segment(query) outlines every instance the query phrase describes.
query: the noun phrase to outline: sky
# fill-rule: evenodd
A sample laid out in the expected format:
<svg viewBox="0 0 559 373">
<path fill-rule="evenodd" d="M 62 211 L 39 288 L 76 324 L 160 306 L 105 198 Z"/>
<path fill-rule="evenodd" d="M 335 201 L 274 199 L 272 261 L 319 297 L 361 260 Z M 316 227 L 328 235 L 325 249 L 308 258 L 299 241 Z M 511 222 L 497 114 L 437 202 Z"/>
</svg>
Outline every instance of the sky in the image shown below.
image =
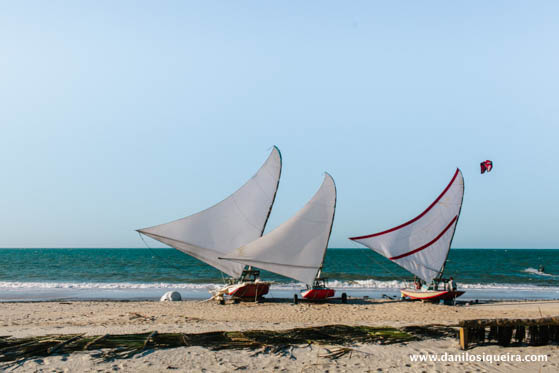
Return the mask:
<svg viewBox="0 0 559 373">
<path fill-rule="evenodd" d="M 264 161 L 275 144 L 283 154 L 282 179 L 266 232 L 276 227 L 302 207 L 319 187 L 325 170 L 337 181 L 338 203 L 329 247 L 360 247 L 346 238 L 388 229 L 418 215 L 440 194 L 459 166 L 465 177 L 465 198 L 453 245 L 457 248 L 559 248 L 558 144 L 559 136 L 559 21 L 558 1 L 421 1 L 290 1 L 223 1 L 34 1 L 0 2 L 0 247 L 145 247 L 134 230 L 169 221 L 198 212 L 225 198 L 251 177 Z M 492 173 L 481 175 L 479 163 L 489 158 L 495 163 Z"/>
</svg>

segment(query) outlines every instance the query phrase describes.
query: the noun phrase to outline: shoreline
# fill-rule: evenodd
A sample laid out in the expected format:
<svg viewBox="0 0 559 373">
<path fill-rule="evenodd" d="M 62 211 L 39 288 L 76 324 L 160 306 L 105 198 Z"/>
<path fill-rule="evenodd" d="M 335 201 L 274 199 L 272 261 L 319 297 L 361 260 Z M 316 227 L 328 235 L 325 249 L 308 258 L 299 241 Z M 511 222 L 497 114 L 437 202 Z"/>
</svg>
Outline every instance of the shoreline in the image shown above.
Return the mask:
<svg viewBox="0 0 559 373">
<path fill-rule="evenodd" d="M 49 283 L 47 287 L 0 287 L 0 303 L 7 302 L 47 301 L 69 300 L 73 301 L 82 300 L 86 301 L 101 300 L 159 300 L 162 295 L 169 291 L 176 291 L 180 293 L 182 298 L 186 300 L 204 300 L 210 297 L 210 290 L 219 287 L 219 284 L 207 284 L 202 286 L 186 287 L 182 284 L 175 286 L 156 286 L 159 284 L 152 284 L 147 288 L 140 284 L 135 287 L 131 287 L 126 283 L 123 288 L 118 288 L 118 283 L 110 284 L 109 288 L 85 286 L 81 288 L 77 286 L 65 286 L 65 284 Z M 536 287 L 518 286 L 514 287 L 500 286 L 495 286 L 480 288 L 472 288 L 467 285 L 459 288 L 467 292 L 457 300 L 461 301 L 486 301 L 533 300 L 554 300 L 559 299 L 559 287 Z M 360 298 L 367 297 L 371 299 L 380 299 L 386 296 L 400 298 L 400 287 L 378 288 L 356 287 L 334 287 L 337 298 L 344 292 L 350 297 Z M 293 294 L 298 294 L 305 287 L 296 285 L 276 285 L 271 287 L 266 299 L 293 299 Z"/>
<path fill-rule="evenodd" d="M 47 303 L 69 302 L 74 303 L 85 303 L 90 302 L 95 303 L 110 302 L 108 303 L 160 302 L 160 296 L 156 297 L 118 298 L 75 298 L 67 297 L 43 299 L 16 299 L 0 300 L 0 305 L 4 304 Z M 457 299 L 456 306 L 484 304 L 519 303 L 542 302 L 559 302 L 559 298 L 514 298 L 472 299 Z M 407 302 L 422 302 L 419 300 L 410 300 L 412 299 L 401 300 L 400 297 L 395 295 L 394 297 L 387 298 L 379 297 L 356 297 L 348 296 L 348 299 L 357 300 L 374 300 L 381 301 L 385 299 L 389 300 Z M 266 298 L 257 303 L 292 303 L 294 298 L 278 297 L 276 298 Z M 203 302 L 210 301 L 212 295 L 203 298 L 202 297 L 190 298 L 183 297 L 181 302 Z M 331 298 L 329 302 L 340 303 L 339 297 L 335 298 Z"/>
</svg>

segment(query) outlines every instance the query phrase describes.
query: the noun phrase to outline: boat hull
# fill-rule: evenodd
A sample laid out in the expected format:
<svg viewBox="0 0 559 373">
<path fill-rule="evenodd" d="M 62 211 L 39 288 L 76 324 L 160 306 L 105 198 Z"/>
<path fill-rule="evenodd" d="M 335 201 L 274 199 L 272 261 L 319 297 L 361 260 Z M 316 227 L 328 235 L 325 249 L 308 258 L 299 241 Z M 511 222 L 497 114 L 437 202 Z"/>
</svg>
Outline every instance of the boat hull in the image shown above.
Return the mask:
<svg viewBox="0 0 559 373">
<path fill-rule="evenodd" d="M 270 285 L 270 282 L 246 282 L 238 284 L 232 286 L 227 289 L 227 295 L 235 298 L 248 299 L 252 299 L 259 298 L 268 293 Z"/>
<path fill-rule="evenodd" d="M 436 302 L 442 300 L 451 300 L 463 295 L 466 291 L 451 291 L 443 290 L 439 291 L 433 290 L 426 290 L 426 291 L 411 289 L 402 289 L 401 294 L 403 298 L 408 298 Z"/>
<path fill-rule="evenodd" d="M 308 300 L 323 300 L 334 296 L 336 292 L 332 289 L 328 288 L 323 288 L 321 289 L 310 289 L 303 292 L 302 293 L 302 298 Z"/>
</svg>

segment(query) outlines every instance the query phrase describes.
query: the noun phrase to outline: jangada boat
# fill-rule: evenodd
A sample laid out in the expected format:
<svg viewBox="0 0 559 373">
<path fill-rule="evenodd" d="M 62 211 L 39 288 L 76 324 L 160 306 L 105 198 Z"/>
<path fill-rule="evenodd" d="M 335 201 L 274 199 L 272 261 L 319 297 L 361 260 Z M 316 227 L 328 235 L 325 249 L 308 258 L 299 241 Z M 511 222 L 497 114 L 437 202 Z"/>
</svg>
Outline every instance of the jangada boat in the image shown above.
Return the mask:
<svg viewBox="0 0 559 373">
<path fill-rule="evenodd" d="M 336 204 L 336 189 L 334 181 L 330 175 L 326 173 L 322 185 L 310 201 L 291 218 L 272 231 L 254 241 L 249 243 L 222 257 L 224 261 L 235 262 L 256 267 L 300 281 L 307 285 L 307 290 L 302 293 L 303 299 L 316 300 L 323 300 L 334 295 L 334 290 L 327 287 L 324 279 L 320 277 L 325 254 L 332 228 Z"/>
<path fill-rule="evenodd" d="M 219 296 L 228 295 L 233 297 L 246 298 L 258 298 L 268 293 L 270 283 L 259 280 L 259 271 L 254 271 L 250 268 L 246 269 L 244 265 L 236 262 L 219 260 L 218 258 L 262 236 L 274 202 L 280 178 L 282 165 L 281 154 L 278 148 L 274 147 L 270 155 L 255 175 L 240 188 L 224 200 L 209 208 L 190 216 L 164 224 L 138 230 L 139 233 L 175 248 L 208 264 L 230 276 L 229 284 L 215 292 Z"/>
<path fill-rule="evenodd" d="M 465 293 L 454 289 L 438 289 L 440 283 L 449 283 L 442 276 L 460 214 L 464 191 L 464 180 L 461 172 L 458 168 L 449 184 L 432 204 L 418 216 L 405 223 L 393 228 L 378 233 L 349 238 L 368 247 L 409 271 L 428 284 L 415 289 L 401 289 L 402 297 L 430 301 L 451 300 Z"/>
<path fill-rule="evenodd" d="M 325 278 L 316 278 L 312 286 L 313 287 L 308 288 L 301 293 L 303 299 L 312 300 L 323 300 L 334 296 L 335 294 L 334 289 L 328 288 L 327 283 Z"/>
</svg>

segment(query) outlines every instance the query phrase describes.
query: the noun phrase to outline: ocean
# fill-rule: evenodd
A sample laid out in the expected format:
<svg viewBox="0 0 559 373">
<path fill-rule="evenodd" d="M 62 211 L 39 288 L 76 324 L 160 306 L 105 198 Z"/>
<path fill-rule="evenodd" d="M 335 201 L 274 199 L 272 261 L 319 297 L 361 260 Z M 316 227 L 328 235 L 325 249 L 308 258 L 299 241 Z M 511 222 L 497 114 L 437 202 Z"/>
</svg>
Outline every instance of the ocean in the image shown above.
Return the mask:
<svg viewBox="0 0 559 373">
<path fill-rule="evenodd" d="M 224 278 L 219 271 L 175 249 L 0 249 L 0 301 L 29 301 L 75 299 L 116 299 L 120 300 L 157 299 L 166 291 L 175 290 L 180 292 L 183 298 L 204 299 L 209 297 L 209 291 L 224 283 Z M 453 276 L 459 288 L 466 291 L 461 300 L 521 299 L 559 299 L 559 249 L 454 249 L 450 251 L 444 277 Z M 395 264 L 368 249 L 328 249 L 325 259 L 323 275 L 329 278 L 329 283 L 338 293 L 345 292 L 351 296 L 367 296 L 374 298 L 399 295 L 399 289 L 413 280 L 413 276 Z M 262 278 L 274 282 L 267 298 L 291 297 L 305 286 L 290 279 L 263 271 Z M 538 273 L 537 268 L 541 265 L 545 266 L 545 273 Z"/>
</svg>

